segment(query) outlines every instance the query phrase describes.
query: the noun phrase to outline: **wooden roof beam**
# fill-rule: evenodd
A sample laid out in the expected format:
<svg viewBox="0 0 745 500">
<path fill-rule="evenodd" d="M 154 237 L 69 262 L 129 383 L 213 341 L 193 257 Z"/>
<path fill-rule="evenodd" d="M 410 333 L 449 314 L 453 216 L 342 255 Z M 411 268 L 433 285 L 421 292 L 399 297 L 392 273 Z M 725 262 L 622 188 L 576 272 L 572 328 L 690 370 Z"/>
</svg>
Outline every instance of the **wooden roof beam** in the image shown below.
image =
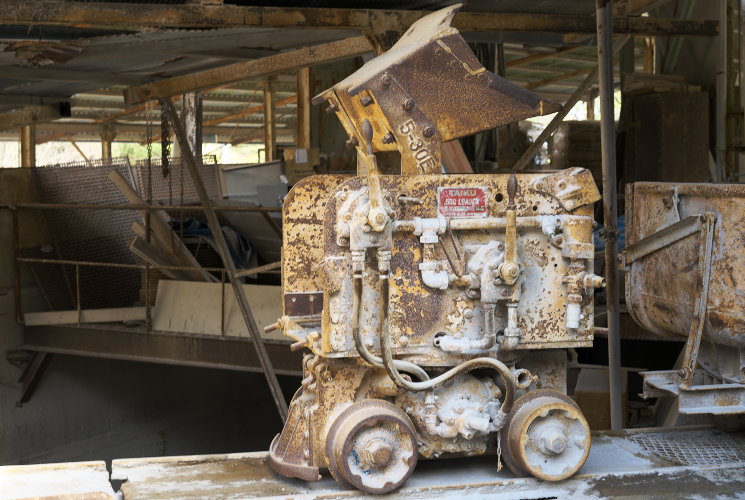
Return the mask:
<svg viewBox="0 0 745 500">
<path fill-rule="evenodd" d="M 0 66 L 0 73 L 4 79 L 23 80 L 56 81 L 62 81 L 92 83 L 103 85 L 135 85 L 152 81 L 152 78 L 137 75 L 117 73 L 111 73 L 95 71 L 79 71 L 13 66 Z"/>
<path fill-rule="evenodd" d="M 428 12 L 422 11 L 316 8 L 247 7 L 232 5 L 209 5 L 189 4 L 185 5 L 69 2 L 58 0 L 40 0 L 32 2 L 25 0 L 4 0 L 0 16 L 0 23 L 17 25 L 88 26 L 128 29 L 157 28 L 215 28 L 249 26 L 271 28 L 321 29 L 349 29 L 370 30 L 375 26 L 402 31 Z M 511 14 L 491 12 L 460 12 L 455 18 L 453 25 L 464 32 L 482 32 L 509 31 L 565 33 L 595 33 L 596 28 L 593 16 L 546 15 L 542 14 Z M 717 21 L 700 21 L 629 17 L 614 18 L 613 33 L 646 36 L 686 35 L 717 36 Z M 648 0 L 633 0 L 641 4 Z"/>
<path fill-rule="evenodd" d="M 373 47 L 366 37 L 359 36 L 346 39 L 289 51 L 259 59 L 227 65 L 212 69 L 162 80 L 156 82 L 130 87 L 124 90 L 124 100 L 129 106 L 151 100 L 179 95 L 184 93 L 227 84 L 240 80 L 267 76 L 286 71 L 361 55 L 372 51 Z"/>
<path fill-rule="evenodd" d="M 0 130 L 6 130 L 19 128 L 27 125 L 51 121 L 66 116 L 70 116 L 70 109 L 68 104 L 57 104 L 54 105 L 30 106 L 9 111 L 4 113 L 0 113 Z"/>
</svg>

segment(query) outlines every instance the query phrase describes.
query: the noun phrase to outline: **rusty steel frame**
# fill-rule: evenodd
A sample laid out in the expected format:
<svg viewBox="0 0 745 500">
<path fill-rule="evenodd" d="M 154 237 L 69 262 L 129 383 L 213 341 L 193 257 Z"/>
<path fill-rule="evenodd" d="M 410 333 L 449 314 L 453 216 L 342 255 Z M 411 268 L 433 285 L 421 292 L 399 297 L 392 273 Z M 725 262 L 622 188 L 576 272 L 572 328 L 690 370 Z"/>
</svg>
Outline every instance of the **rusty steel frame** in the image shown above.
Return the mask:
<svg viewBox="0 0 745 500">
<path fill-rule="evenodd" d="M 188 138 L 174 104 L 170 97 L 162 101 L 182 150 L 182 156 L 185 160 L 201 202 L 204 213 L 230 282 L 247 328 L 253 340 L 255 349 L 277 409 L 283 422 L 287 420 L 288 408 L 271 361 L 265 348 L 248 300 L 245 290 L 236 277 L 237 271 L 229 253 L 228 247 L 215 211 L 214 211 L 200 173 L 197 162 L 189 145 Z"/>
<path fill-rule="evenodd" d="M 83 25 L 121 29 L 144 28 L 203 28 L 251 26 L 269 28 L 322 29 L 347 29 L 372 30 L 376 25 L 396 29 L 409 25 L 430 12 L 413 10 L 394 10 L 315 8 L 244 7 L 232 5 L 177 5 L 136 4 L 136 9 L 132 5 L 117 3 L 73 4 L 56 0 L 29 2 L 22 0 L 5 0 L 3 10 L 0 14 L 0 23 L 42 26 L 60 26 Z M 525 13 L 514 14 L 491 12 L 460 12 L 452 25 L 463 32 L 494 32 L 498 31 L 595 34 L 595 22 L 591 16 L 575 15 L 556 15 Z M 689 36 L 717 36 L 718 23 L 714 21 L 690 21 L 674 19 L 658 19 L 647 17 L 619 17 L 614 20 L 614 32 L 644 36 L 684 35 Z"/>
<path fill-rule="evenodd" d="M 20 349 L 35 352 L 64 354 L 109 359 L 115 359 L 250 372 L 261 373 L 262 369 L 251 339 L 213 335 L 201 336 L 179 333 L 147 332 L 143 329 L 115 327 L 108 325 L 84 326 L 57 325 L 26 327 Z M 275 368 L 275 374 L 299 376 L 302 354 L 290 351 L 287 342 L 266 340 L 262 342 Z"/>
</svg>

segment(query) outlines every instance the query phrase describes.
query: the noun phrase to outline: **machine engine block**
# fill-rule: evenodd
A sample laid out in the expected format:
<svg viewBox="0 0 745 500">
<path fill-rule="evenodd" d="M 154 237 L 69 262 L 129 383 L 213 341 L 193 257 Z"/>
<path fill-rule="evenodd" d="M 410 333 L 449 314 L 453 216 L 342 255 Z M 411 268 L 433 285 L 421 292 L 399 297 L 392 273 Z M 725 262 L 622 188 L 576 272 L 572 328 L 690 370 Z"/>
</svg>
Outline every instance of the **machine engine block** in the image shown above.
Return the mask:
<svg viewBox="0 0 745 500">
<path fill-rule="evenodd" d="M 589 172 L 579 168 L 541 173 L 441 175 L 441 142 L 560 108 L 484 70 L 450 22 L 458 6 L 419 19 L 394 47 L 318 97 L 340 118 L 358 152 L 358 176 L 325 175 L 309 177 L 295 185 L 285 200 L 283 219 L 283 317 L 274 325 L 296 341 L 294 348 L 307 348 L 302 386 L 293 399 L 284 431 L 271 443 L 270 464 L 281 474 L 313 481 L 320 478 L 319 469 L 328 468 L 337 480 L 374 494 L 398 488 L 414 469 L 418 458 L 497 452 L 513 472 L 555 481 L 571 476 L 582 466 L 590 450 L 590 429 L 576 404 L 566 396 L 567 349 L 593 344 L 593 291 L 605 281 L 593 273 L 593 203 L 601 198 Z M 402 175 L 380 175 L 376 154 L 382 151 L 399 151 Z M 473 93 L 451 99 L 426 91 L 430 85 Z"/>
</svg>

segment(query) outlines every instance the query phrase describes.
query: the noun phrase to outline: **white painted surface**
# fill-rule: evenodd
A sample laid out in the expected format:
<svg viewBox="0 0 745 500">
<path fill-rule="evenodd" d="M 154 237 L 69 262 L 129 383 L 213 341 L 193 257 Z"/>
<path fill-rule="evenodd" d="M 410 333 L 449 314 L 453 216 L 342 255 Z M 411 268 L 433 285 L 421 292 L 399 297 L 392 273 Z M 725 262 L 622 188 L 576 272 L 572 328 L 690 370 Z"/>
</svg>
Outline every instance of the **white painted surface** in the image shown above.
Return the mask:
<svg viewBox="0 0 745 500">
<path fill-rule="evenodd" d="M 26 499 L 53 496 L 89 494 L 75 498 L 96 499 L 116 498 L 115 494 L 109 481 L 109 475 L 105 462 L 101 461 L 88 462 L 9 466 L 0 467 L 0 500 L 21 499 Z"/>
<path fill-rule="evenodd" d="M 168 332 L 178 332 L 207 335 L 221 335 L 221 301 L 223 297 L 220 283 L 211 283 L 187 281 L 160 280 L 153 315 L 153 329 Z M 255 319 L 262 336 L 269 339 L 290 340 L 279 332 L 264 335 L 263 328 L 275 322 L 282 315 L 281 296 L 281 287 L 264 285 L 243 285 L 245 290 Z M 230 284 L 225 283 L 224 288 L 225 310 L 225 336 L 250 337 Z"/>
</svg>

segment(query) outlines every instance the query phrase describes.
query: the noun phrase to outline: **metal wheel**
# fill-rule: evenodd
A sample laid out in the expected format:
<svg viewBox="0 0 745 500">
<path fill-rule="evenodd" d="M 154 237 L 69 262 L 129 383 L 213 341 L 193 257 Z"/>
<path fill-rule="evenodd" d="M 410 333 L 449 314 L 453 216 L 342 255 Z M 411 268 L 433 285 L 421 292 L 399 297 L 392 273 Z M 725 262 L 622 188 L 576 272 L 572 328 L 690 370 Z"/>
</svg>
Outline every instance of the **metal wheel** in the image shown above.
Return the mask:
<svg viewBox="0 0 745 500">
<path fill-rule="evenodd" d="M 350 484 L 364 492 L 377 494 L 390 492 L 401 486 L 414 470 L 418 458 L 417 441 L 413 426 L 407 415 L 395 405 L 382 400 L 367 400 L 355 403 L 341 413 L 334 422 L 329 432 L 326 449 L 330 472 L 341 485 Z"/>
<path fill-rule="evenodd" d="M 515 475 L 522 476 L 532 475 L 543 480 L 554 481 L 562 480 L 572 476 L 586 462 L 591 446 L 591 437 L 589 425 L 575 402 L 563 393 L 553 390 L 536 390 L 524 395 L 515 402 L 502 431 L 502 449 L 504 462 Z"/>
</svg>

